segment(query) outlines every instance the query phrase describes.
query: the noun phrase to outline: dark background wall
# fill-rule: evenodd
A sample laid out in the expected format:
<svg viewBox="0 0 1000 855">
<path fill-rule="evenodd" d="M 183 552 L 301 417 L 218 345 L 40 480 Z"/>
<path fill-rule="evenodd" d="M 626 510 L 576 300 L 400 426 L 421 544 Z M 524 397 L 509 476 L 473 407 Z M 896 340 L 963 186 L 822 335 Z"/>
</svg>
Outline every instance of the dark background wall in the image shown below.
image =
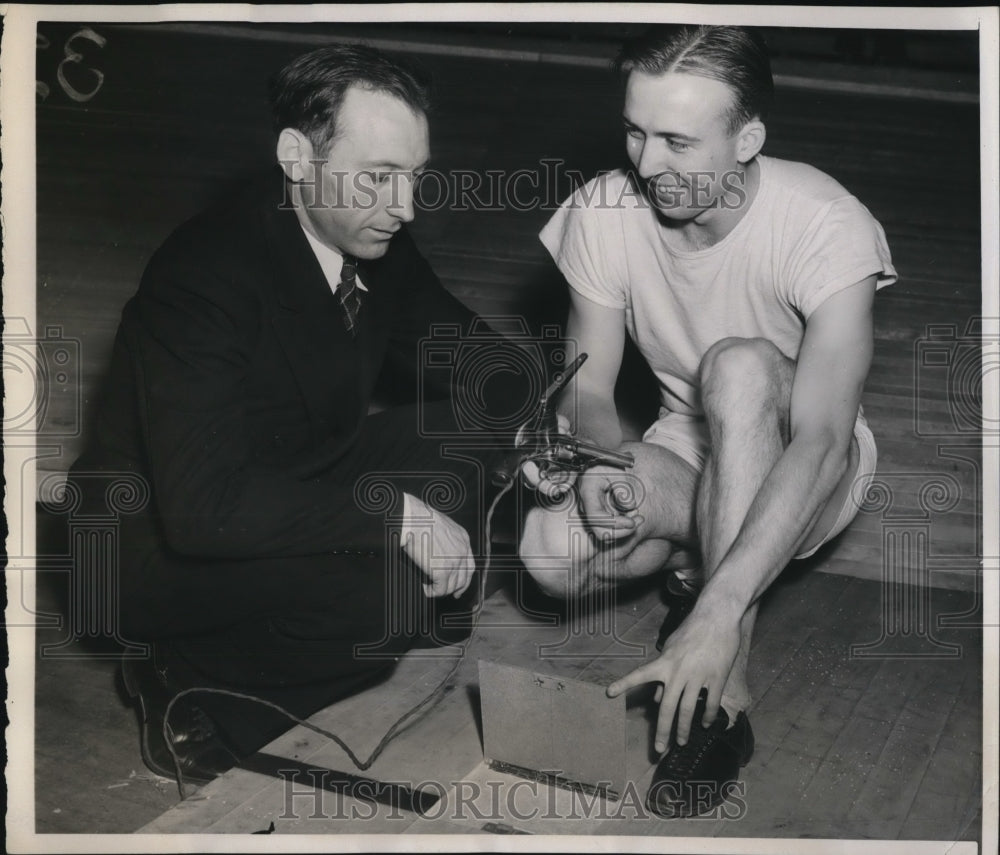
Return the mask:
<svg viewBox="0 0 1000 855">
<path fill-rule="evenodd" d="M 332 39 L 367 39 L 404 52 L 430 69 L 436 79 L 437 103 L 432 122 L 433 167 L 445 174 L 530 171 L 538 180 L 519 185 L 521 205 L 482 205 L 457 211 L 444 204 L 419 212 L 414 231 L 446 286 L 479 312 L 523 315 L 532 327 L 563 321 L 566 290 L 535 237 L 554 206 L 575 187 L 573 175 L 587 177 L 622 163 L 619 89 L 605 67 L 621 39 L 643 25 L 566 24 L 246 25 L 242 24 L 94 25 L 41 22 L 37 54 L 37 113 L 38 332 L 67 339 L 73 357 L 67 369 L 50 372 L 42 434 L 58 451 L 38 463 L 43 471 L 63 472 L 77 455 L 123 302 L 133 293 L 148 257 L 174 227 L 274 159 L 265 92 L 267 76 L 296 54 Z M 907 406 L 879 394 L 913 394 L 913 346 L 929 321 L 951 323 L 961 330 L 980 307 L 977 33 L 966 32 L 771 29 L 767 33 L 774 52 L 778 95 L 765 152 L 810 163 L 831 174 L 867 204 L 886 228 L 902 281 L 878 302 L 878 332 L 885 377 L 874 371 L 866 405 L 878 420 L 880 407 Z M 624 396 L 641 422 L 653 401 L 648 391 Z M 890 440 L 913 441 L 912 419 L 899 429 L 887 425 Z M 68 46 L 80 61 L 65 62 Z"/>
</svg>

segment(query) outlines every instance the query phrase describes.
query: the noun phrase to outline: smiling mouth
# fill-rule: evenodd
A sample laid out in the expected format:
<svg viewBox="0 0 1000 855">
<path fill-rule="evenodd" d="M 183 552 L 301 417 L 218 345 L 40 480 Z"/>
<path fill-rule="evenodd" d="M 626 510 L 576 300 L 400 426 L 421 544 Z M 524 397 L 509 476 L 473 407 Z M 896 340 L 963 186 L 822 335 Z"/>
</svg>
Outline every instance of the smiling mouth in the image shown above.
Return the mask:
<svg viewBox="0 0 1000 855">
<path fill-rule="evenodd" d="M 661 197 L 666 197 L 670 198 L 681 192 L 685 192 L 688 188 L 686 183 L 676 176 L 664 174 L 660 174 L 652 177 L 646 182 L 652 194 Z"/>
<path fill-rule="evenodd" d="M 653 190 L 650 194 L 650 198 L 655 206 L 664 210 L 668 210 L 686 206 L 687 200 L 682 187 L 677 187 L 665 192 Z"/>
</svg>

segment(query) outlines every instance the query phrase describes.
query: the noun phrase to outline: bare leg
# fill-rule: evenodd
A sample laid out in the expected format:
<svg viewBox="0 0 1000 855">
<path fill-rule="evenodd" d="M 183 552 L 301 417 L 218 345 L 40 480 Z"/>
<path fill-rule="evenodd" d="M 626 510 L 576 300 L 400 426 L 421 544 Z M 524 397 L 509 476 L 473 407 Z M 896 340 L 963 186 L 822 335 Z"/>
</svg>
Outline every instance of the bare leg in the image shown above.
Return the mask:
<svg viewBox="0 0 1000 855">
<path fill-rule="evenodd" d="M 686 558 L 685 548 L 694 542 L 694 507 L 698 475 L 693 468 L 670 451 L 648 443 L 625 443 L 623 449 L 635 454 L 636 464 L 631 472 L 616 472 L 613 477 L 632 486 L 638 501 L 638 512 L 642 520 L 635 533 L 621 540 L 601 542 L 594 538 L 580 514 L 575 495 L 571 492 L 565 501 L 552 505 L 533 508 L 527 515 L 519 552 L 527 570 L 544 590 L 552 596 L 573 596 L 627 579 L 651 574 L 664 566 Z"/>
<path fill-rule="evenodd" d="M 725 339 L 709 350 L 701 366 L 702 397 L 711 436 L 711 449 L 698 494 L 698 526 L 706 579 L 715 571 L 734 542 L 751 505 L 768 474 L 790 441 L 789 411 L 795 364 L 764 340 Z M 757 612 L 757 603 L 749 608 L 742 619 L 740 648 L 723 692 L 722 705 L 733 719 L 735 713 L 748 708 L 751 702 L 746 675 L 751 636 Z M 802 543 L 803 549 L 820 542 L 831 528 L 849 494 L 857 466 L 858 452 L 856 441 L 852 442 L 846 473 Z"/>
<path fill-rule="evenodd" d="M 734 542 L 750 507 L 762 484 L 789 442 L 788 419 L 794 364 L 769 343 L 759 340 L 725 339 L 708 351 L 701 365 L 702 396 L 711 438 L 711 448 L 698 496 L 698 526 L 706 578 L 710 578 Z M 723 693 L 722 704 L 732 718 L 751 703 L 745 674 L 757 607 L 754 603 L 741 620 L 741 641 L 739 651 Z"/>
</svg>

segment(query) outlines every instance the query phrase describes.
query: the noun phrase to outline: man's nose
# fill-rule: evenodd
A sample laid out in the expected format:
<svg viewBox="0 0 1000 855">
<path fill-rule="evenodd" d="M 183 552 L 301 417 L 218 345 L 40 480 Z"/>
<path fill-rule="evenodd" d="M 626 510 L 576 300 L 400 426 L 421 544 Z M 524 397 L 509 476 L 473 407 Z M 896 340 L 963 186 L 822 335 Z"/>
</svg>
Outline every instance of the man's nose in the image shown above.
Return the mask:
<svg viewBox="0 0 1000 855">
<path fill-rule="evenodd" d="M 640 177 L 644 180 L 649 180 L 662 173 L 671 171 L 670 166 L 664 154 L 656 144 L 655 140 L 645 140 L 638 154 L 636 169 Z"/>
<path fill-rule="evenodd" d="M 390 201 L 388 208 L 390 214 L 403 223 L 408 223 L 414 220 L 415 216 L 414 199 L 414 179 L 404 176 L 397 182 L 393 192 L 393 197 Z"/>
</svg>

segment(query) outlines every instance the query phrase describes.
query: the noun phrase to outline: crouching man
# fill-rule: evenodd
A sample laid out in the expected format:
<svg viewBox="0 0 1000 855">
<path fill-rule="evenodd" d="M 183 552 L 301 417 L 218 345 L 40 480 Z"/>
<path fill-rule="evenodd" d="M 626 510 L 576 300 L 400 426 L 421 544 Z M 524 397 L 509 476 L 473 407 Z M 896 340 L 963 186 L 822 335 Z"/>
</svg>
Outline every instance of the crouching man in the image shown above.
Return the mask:
<svg viewBox="0 0 1000 855">
<path fill-rule="evenodd" d="M 520 552 L 528 570 L 551 595 L 572 596 L 637 576 L 673 571 L 668 586 L 676 596 L 660 636 L 660 657 L 621 677 L 607 689 L 612 697 L 647 682 L 659 683 L 655 748 L 662 754 L 649 795 L 649 808 L 667 817 L 717 805 L 753 752 L 747 665 L 758 600 L 791 559 L 809 556 L 848 525 L 857 509 L 855 497 L 875 470 L 876 448 L 859 403 L 873 351 L 872 306 L 876 290 L 897 280 L 883 231 L 865 207 L 833 179 L 811 166 L 761 155 L 773 86 L 767 50 L 756 32 L 736 27 L 673 26 L 658 28 L 624 47 L 617 62 L 625 85 L 623 117 L 629 168 L 600 176 L 566 201 L 540 235 L 571 288 L 567 338 L 590 356 L 564 394 L 561 412 L 578 437 L 635 455 L 632 472 L 596 466 L 573 481 L 540 475 L 529 463 L 524 474 L 538 489 L 539 503 L 527 517 Z M 613 397 L 627 331 L 660 381 L 660 415 L 637 443 L 624 441 Z M 620 485 L 633 477 L 632 500 L 622 502 Z M 706 782 L 715 796 L 704 799 Z"/>
<path fill-rule="evenodd" d="M 415 216 L 414 186 L 430 159 L 427 82 L 412 70 L 371 47 L 334 45 L 296 58 L 273 78 L 271 91 L 278 164 L 239 192 L 177 229 L 152 257 L 136 294 L 125 306 L 93 435 L 71 474 L 98 513 L 105 505 L 100 473 L 129 473 L 149 485 L 150 503 L 142 512 L 122 517 L 120 614 L 125 637 L 150 643 L 152 658 L 123 662 L 123 682 L 141 709 L 143 759 L 152 771 L 201 784 L 226 771 L 294 724 L 275 705 L 300 718 L 388 676 L 401 654 L 428 639 L 426 615 L 433 616 L 470 587 L 479 550 L 486 460 L 449 457 L 421 427 L 438 416 L 447 424 L 454 403 L 442 388 L 441 400 L 370 413 L 378 383 L 402 392 L 418 390 L 419 346 L 439 323 L 467 333 L 479 323 L 473 313 L 445 290 L 406 229 Z M 455 486 L 456 502 L 434 498 Z"/>
</svg>

